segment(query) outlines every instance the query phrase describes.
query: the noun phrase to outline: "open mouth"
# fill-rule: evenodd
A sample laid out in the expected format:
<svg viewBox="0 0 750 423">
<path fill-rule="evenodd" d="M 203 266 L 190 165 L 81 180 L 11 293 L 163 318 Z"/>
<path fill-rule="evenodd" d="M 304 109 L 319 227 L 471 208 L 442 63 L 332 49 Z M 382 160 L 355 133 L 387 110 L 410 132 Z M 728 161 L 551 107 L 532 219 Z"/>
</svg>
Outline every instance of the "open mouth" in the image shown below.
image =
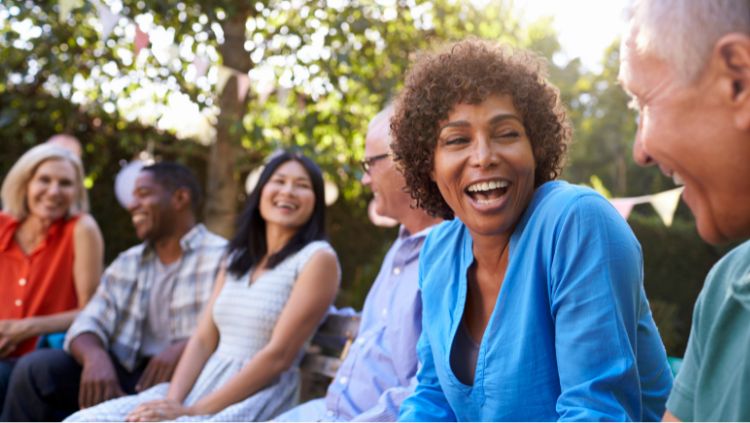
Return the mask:
<svg viewBox="0 0 750 423">
<path fill-rule="evenodd" d="M 273 203 L 275 207 L 291 211 L 296 211 L 299 207 L 298 205 L 290 202 L 282 201 L 277 201 Z"/>
<path fill-rule="evenodd" d="M 465 189 L 466 194 L 479 204 L 489 204 L 503 197 L 507 192 L 510 183 L 505 180 L 493 180 L 491 181 L 485 181 L 472 184 Z"/>
<path fill-rule="evenodd" d="M 146 216 L 143 214 L 139 214 L 141 213 L 137 214 L 134 214 L 131 219 L 132 223 L 135 225 L 141 224 L 142 223 L 146 220 Z"/>
</svg>

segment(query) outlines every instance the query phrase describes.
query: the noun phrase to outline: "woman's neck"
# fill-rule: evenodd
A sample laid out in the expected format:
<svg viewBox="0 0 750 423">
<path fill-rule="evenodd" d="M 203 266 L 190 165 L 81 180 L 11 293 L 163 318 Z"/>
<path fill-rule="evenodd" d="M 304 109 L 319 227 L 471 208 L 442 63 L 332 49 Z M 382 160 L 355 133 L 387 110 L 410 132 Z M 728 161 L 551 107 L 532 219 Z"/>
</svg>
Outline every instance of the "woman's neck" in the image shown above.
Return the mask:
<svg viewBox="0 0 750 423">
<path fill-rule="evenodd" d="M 266 247 L 267 245 L 266 257 L 269 257 L 277 253 L 286 246 L 296 233 L 296 231 L 293 231 L 286 228 L 275 225 L 266 225 Z"/>
<path fill-rule="evenodd" d="M 510 232 L 499 235 L 485 236 L 479 236 L 472 233 L 473 247 L 473 254 L 477 264 L 485 268 L 493 269 L 502 268 L 504 262 L 507 266 L 507 257 L 509 253 L 509 246 L 512 234 L 512 230 Z"/>
<path fill-rule="evenodd" d="M 41 219 L 33 215 L 29 215 L 20 223 L 15 234 L 15 239 L 23 251 L 27 254 L 31 253 L 44 239 L 53 221 L 48 219 Z"/>
</svg>

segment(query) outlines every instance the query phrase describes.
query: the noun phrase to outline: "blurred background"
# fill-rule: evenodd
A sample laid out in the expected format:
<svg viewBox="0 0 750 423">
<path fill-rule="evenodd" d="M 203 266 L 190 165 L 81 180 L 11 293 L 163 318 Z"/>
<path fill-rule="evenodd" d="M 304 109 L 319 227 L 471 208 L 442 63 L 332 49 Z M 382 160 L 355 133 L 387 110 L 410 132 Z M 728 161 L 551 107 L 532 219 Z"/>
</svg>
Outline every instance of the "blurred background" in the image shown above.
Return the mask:
<svg viewBox="0 0 750 423">
<path fill-rule="evenodd" d="M 637 117 L 617 83 L 619 14 L 624 0 L 605 2 L 590 0 L 557 1 L 353 0 L 265 0 L 259 1 L 89 0 L 33 1 L 3 0 L 0 4 L 0 178 L 25 150 L 56 133 L 69 133 L 81 139 L 93 214 L 105 234 L 107 263 L 136 241 L 127 211 L 116 200 L 113 187 L 116 176 L 128 162 L 141 157 L 178 161 L 194 169 L 204 184 L 206 199 L 202 218 L 211 229 L 229 238 L 237 212 L 244 201 L 246 176 L 277 148 L 296 148 L 314 158 L 341 193 L 328 213 L 329 233 L 342 262 L 343 286 L 336 303 L 360 308 L 397 229 L 374 227 L 366 215 L 370 194 L 359 183 L 367 122 L 397 93 L 410 62 L 419 51 L 472 35 L 530 49 L 548 59 L 550 80 L 559 87 L 576 131 L 563 179 L 593 186 L 611 198 L 642 196 L 674 188 L 656 169 L 639 169 L 630 158 Z M 645 286 L 668 353 L 681 357 L 686 344 L 693 304 L 709 267 L 731 246 L 712 247 L 699 239 L 688 209 L 680 203 L 669 228 L 648 204 L 636 206 L 627 220 L 642 244 L 645 261 Z"/>
</svg>

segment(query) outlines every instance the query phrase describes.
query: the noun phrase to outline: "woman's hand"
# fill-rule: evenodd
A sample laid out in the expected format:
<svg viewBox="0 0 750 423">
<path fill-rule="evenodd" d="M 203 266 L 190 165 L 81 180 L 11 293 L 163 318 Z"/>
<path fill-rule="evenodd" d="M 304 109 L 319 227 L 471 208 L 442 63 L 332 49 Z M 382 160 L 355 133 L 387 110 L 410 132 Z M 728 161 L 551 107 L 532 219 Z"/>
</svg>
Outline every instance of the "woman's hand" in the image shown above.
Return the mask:
<svg viewBox="0 0 750 423">
<path fill-rule="evenodd" d="M 12 319 L 8 320 L 0 320 L 0 358 L 4 358 L 13 352 L 20 343 L 32 335 L 29 331 L 27 323 L 24 319 Z"/>
<path fill-rule="evenodd" d="M 192 414 L 190 408 L 175 400 L 171 399 L 163 399 L 144 403 L 138 406 L 127 415 L 125 420 L 129 422 L 144 422 L 174 420 L 184 415 L 188 415 Z"/>
</svg>

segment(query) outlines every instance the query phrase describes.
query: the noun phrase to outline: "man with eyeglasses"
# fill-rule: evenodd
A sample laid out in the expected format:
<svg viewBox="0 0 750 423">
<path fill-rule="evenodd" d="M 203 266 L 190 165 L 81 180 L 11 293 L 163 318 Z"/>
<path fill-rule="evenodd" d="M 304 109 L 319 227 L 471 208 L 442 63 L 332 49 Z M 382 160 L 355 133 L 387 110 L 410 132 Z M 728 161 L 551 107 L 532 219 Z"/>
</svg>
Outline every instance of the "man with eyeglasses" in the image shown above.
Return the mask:
<svg viewBox="0 0 750 423">
<path fill-rule="evenodd" d="M 366 139 L 365 158 L 361 163 L 364 171 L 361 181 L 373 191 L 376 213 L 395 220 L 401 224 L 398 237 L 384 258 L 380 271 L 367 297 L 361 314 L 362 318 L 358 336 L 328 389 L 326 397 L 305 403 L 276 418 L 277 421 L 395 421 L 401 403 L 412 391 L 417 368 L 416 344 L 421 332 L 421 302 L 418 286 L 418 258 L 423 241 L 433 225 L 441 222 L 414 206 L 414 201 L 404 189 L 406 182 L 390 156 L 389 122 L 393 112 L 390 106 L 378 114 L 370 123 Z"/>
</svg>

